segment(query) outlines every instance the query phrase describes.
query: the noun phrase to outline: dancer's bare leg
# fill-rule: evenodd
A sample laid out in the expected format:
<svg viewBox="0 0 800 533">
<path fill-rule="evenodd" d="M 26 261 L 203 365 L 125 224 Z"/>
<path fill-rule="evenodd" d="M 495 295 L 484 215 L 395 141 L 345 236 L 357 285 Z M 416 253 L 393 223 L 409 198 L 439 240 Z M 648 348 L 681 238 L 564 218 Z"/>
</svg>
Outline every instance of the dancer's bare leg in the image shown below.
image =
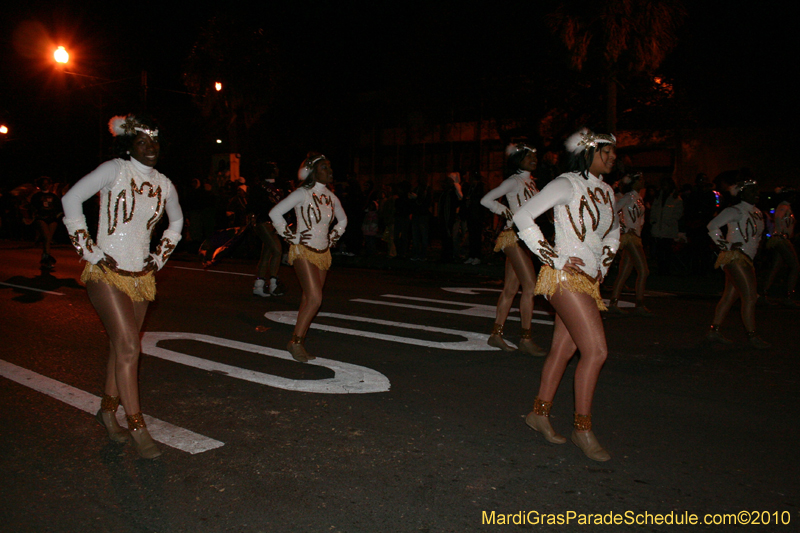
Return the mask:
<svg viewBox="0 0 800 533">
<path fill-rule="evenodd" d="M 305 259 L 295 259 L 294 266 L 303 292 L 301 298 L 300 307 L 294 331 L 294 335 L 301 338 L 305 337 L 308 330 L 313 319 L 316 315 L 322 303 L 322 291 L 328 271 L 322 270 Z"/>
<path fill-rule="evenodd" d="M 264 279 L 268 276 L 271 277 L 277 277 L 282 251 L 280 242 L 276 233 L 271 224 L 266 222 L 255 226 L 256 233 L 262 242 L 262 249 L 257 270 L 257 277 Z"/>
<path fill-rule="evenodd" d="M 625 283 L 630 276 L 634 267 L 629 250 L 629 246 L 625 246 L 621 251 L 619 270 L 612 289 L 612 293 L 611 297 L 612 305 L 616 303 L 620 296 Z"/>
<path fill-rule="evenodd" d="M 127 414 L 132 415 L 140 412 L 138 384 L 138 367 L 140 351 L 140 332 L 149 302 L 134 302 L 124 293 L 106 283 L 98 282 L 87 282 L 87 291 L 91 302 L 98 314 L 110 338 L 110 349 L 105 388 L 105 393 L 110 396 L 118 396 Z"/>
<path fill-rule="evenodd" d="M 607 345 L 601 317 L 595 301 L 591 296 L 581 293 L 574 293 L 558 288 L 550 300 L 557 313 L 552 347 L 543 367 L 538 398 L 547 401 L 552 401 L 567 365 L 578 348 L 582 354 L 575 373 L 575 412 L 584 415 L 591 415 L 592 400 L 599 374 L 607 356 Z"/>
<path fill-rule="evenodd" d="M 503 289 L 498 300 L 496 311 L 496 324 L 504 325 L 508 315 L 514 299 L 520 287 L 520 282 L 516 274 L 511 260 L 506 253 L 504 284 Z M 504 251 L 511 247 L 506 247 Z"/>
<path fill-rule="evenodd" d="M 739 292 L 733 279 L 730 269 L 731 263 L 723 267 L 725 274 L 725 285 L 722 296 L 716 307 L 712 325 L 718 327 L 723 323 L 734 302 L 739 298 Z"/>
<path fill-rule="evenodd" d="M 528 255 L 522 248 L 517 245 L 505 247 L 504 251 L 507 257 L 506 268 L 506 280 L 508 280 L 508 265 L 511 264 L 511 269 L 515 279 L 514 295 L 521 284 L 522 288 L 522 296 L 520 302 L 520 308 L 521 328 L 530 330 L 532 317 L 534 293 L 536 282 L 536 276 L 532 261 Z M 511 298 L 513 301 L 513 294 Z"/>
<path fill-rule="evenodd" d="M 631 261 L 637 272 L 637 277 L 635 290 L 636 294 L 636 301 L 638 306 L 644 301 L 644 293 L 647 279 L 649 275 L 649 269 L 643 247 L 640 243 L 629 247 Z"/>
<path fill-rule="evenodd" d="M 754 332 L 756 327 L 755 320 L 755 307 L 757 299 L 756 278 L 754 269 L 751 265 L 738 263 L 731 263 L 725 266 L 726 272 L 730 273 L 734 285 L 742 300 L 741 305 L 741 317 L 747 332 Z"/>
</svg>

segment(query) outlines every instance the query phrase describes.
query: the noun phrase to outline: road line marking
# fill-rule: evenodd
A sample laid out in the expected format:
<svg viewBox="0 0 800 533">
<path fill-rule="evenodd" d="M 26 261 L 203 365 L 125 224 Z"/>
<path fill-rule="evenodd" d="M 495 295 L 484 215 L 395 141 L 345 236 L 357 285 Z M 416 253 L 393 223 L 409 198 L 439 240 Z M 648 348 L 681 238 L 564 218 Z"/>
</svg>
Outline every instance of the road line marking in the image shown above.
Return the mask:
<svg viewBox="0 0 800 533">
<path fill-rule="evenodd" d="M 487 345 L 488 335 L 477 333 L 413 324 L 389 321 L 363 317 L 330 313 L 318 313 L 317 317 L 328 317 L 359 322 L 363 322 L 400 328 L 442 333 L 464 338 L 465 340 L 453 342 L 437 342 L 391 335 L 368 331 L 349 329 L 312 322 L 310 328 L 350 335 L 433 348 L 463 351 L 497 350 Z M 296 323 L 297 311 L 283 311 L 281 312 L 266 312 L 265 317 L 276 322 L 291 325 Z M 506 341 L 511 347 L 517 347 L 510 342 Z"/>
<path fill-rule="evenodd" d="M 10 283 L 0 282 L 0 285 L 23 289 L 28 290 L 49 294 L 62 296 L 65 294 L 63 293 L 34 288 L 26 286 L 12 284 Z"/>
<path fill-rule="evenodd" d="M 365 299 L 353 299 L 352 302 L 369 303 L 379 305 L 397 307 L 452 314 L 469 316 L 473 316 L 492 319 L 496 317 L 496 307 L 484 305 L 453 302 L 443 302 L 449 305 L 456 305 L 469 306 L 469 308 L 463 310 L 449 309 L 393 302 L 389 302 Z M 551 320 L 546 320 L 532 319 L 532 323 L 547 325 L 552 325 L 555 323 Z M 520 318 L 516 316 L 508 316 L 507 320 L 512 321 L 520 321 Z M 394 296 L 399 298 L 406 298 L 402 296 Z M 549 314 L 545 312 L 538 312 L 544 314 Z M 392 296 L 394 295 L 381 295 L 384 296 Z"/>
<path fill-rule="evenodd" d="M 475 304 L 446 300 L 432 299 L 408 296 L 404 295 L 384 294 L 382 297 L 396 298 L 435 303 L 440 303 L 450 305 L 458 305 L 472 307 L 479 309 L 488 309 L 492 311 L 492 317 L 496 309 L 496 305 Z M 535 310 L 534 308 L 533 313 L 547 316 L 551 316 L 551 313 L 541 310 Z M 510 310 L 519 311 L 517 307 Z"/>
<path fill-rule="evenodd" d="M 196 368 L 213 372 L 220 372 L 230 377 L 286 390 L 315 393 L 352 394 L 387 392 L 390 388 L 390 382 L 383 374 L 365 367 L 317 357 L 305 364 L 325 367 L 331 369 L 335 374 L 333 378 L 314 380 L 294 380 L 225 364 L 158 347 L 157 342 L 164 340 L 191 340 L 287 360 L 295 362 L 287 351 L 227 339 L 189 332 L 146 332 L 143 336 L 141 345 L 143 353 Z"/>
<path fill-rule="evenodd" d="M 0 375 L 19 384 L 37 391 L 90 414 L 94 415 L 102 399 L 94 395 L 0 359 Z M 223 446 L 224 443 L 168 423 L 148 415 L 144 415 L 145 422 L 152 437 L 156 440 L 166 445 L 191 454 L 197 454 Z M 122 408 L 117 413 L 117 418 L 121 425 L 126 426 Z"/>
<path fill-rule="evenodd" d="M 189 270 L 203 272 L 221 273 L 226 274 L 245 276 L 254 277 L 255 274 L 225 271 L 207 269 L 176 266 L 170 266 L 170 268 Z"/>
</svg>

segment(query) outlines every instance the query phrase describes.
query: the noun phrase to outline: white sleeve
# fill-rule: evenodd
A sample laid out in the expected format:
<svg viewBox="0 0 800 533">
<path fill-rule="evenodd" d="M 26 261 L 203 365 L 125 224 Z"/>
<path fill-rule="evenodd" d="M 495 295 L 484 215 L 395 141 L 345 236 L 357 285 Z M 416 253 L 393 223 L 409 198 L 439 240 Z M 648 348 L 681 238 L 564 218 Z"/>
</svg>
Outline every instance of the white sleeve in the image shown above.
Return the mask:
<svg viewBox="0 0 800 533">
<path fill-rule="evenodd" d="M 341 206 L 341 202 L 335 197 L 334 210 L 334 216 L 336 217 L 337 223 L 329 235 L 329 246 L 334 246 L 344 233 L 347 225 L 347 218 L 345 212 Z"/>
<path fill-rule="evenodd" d="M 613 206 L 614 215 L 612 218 L 612 226 L 602 241 L 602 256 L 600 268 L 601 276 L 604 279 L 614 259 L 619 248 L 620 236 L 620 219 L 616 215 L 620 210 L 616 204 Z"/>
<path fill-rule="evenodd" d="M 182 236 L 183 218 L 182 210 L 180 206 L 177 192 L 170 181 L 165 208 L 169 221 L 169 227 L 163 232 L 162 237 L 155 251 L 151 256 L 160 270 L 168 260 Z"/>
<path fill-rule="evenodd" d="M 63 222 L 67 228 L 71 242 L 78 253 L 85 260 L 95 265 L 106 256 L 100 247 L 94 242 L 88 229 L 83 211 L 83 203 L 104 188 L 113 184 L 119 171 L 119 165 L 114 159 L 104 163 L 78 181 L 62 198 L 62 205 L 64 213 Z"/>
<path fill-rule="evenodd" d="M 522 206 L 514 216 L 513 220 L 519 231 L 518 235 L 525 243 L 539 258 L 545 264 L 557 269 L 561 269 L 568 258 L 560 258 L 552 246 L 547 240 L 534 220 L 552 207 L 568 203 L 573 194 L 573 186 L 567 178 L 558 178 L 546 186 L 536 195 Z"/>
<path fill-rule="evenodd" d="M 512 192 L 517 183 L 512 179 L 506 179 L 497 187 L 488 192 L 480 201 L 481 205 L 485 207 L 495 214 L 506 217 L 509 220 L 513 215 L 508 207 L 496 200 Z"/>
<path fill-rule="evenodd" d="M 729 250 L 730 245 L 726 238 L 722 235 L 721 228 L 729 223 L 738 219 L 739 215 L 739 211 L 734 207 L 728 207 L 721 212 L 718 216 L 711 220 L 707 226 L 708 234 L 718 247 L 723 250 Z"/>
<path fill-rule="evenodd" d="M 281 201 L 270 210 L 269 216 L 276 230 L 283 238 L 289 242 L 293 242 L 294 235 L 289 228 L 285 219 L 284 215 L 291 210 L 305 199 L 305 193 L 302 189 L 298 188 Z"/>
</svg>

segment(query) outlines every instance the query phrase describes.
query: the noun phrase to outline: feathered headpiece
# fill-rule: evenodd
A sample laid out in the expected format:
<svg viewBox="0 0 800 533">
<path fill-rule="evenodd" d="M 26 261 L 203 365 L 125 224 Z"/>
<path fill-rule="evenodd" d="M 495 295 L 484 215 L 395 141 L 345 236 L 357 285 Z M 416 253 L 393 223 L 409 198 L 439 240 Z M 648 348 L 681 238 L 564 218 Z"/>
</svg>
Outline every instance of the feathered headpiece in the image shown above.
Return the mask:
<svg viewBox="0 0 800 533">
<path fill-rule="evenodd" d="M 584 128 L 569 137 L 565 143 L 566 150 L 572 153 L 576 154 L 591 148 L 597 148 L 598 145 L 606 143 L 616 145 L 616 137 L 612 134 L 596 134 L 585 128 Z"/>
<path fill-rule="evenodd" d="M 324 155 L 320 154 L 312 158 L 310 156 L 302 163 L 298 171 L 298 177 L 301 181 L 305 181 L 314 169 L 314 165 L 318 162 L 322 160 L 327 159 Z"/>
<path fill-rule="evenodd" d="M 734 185 L 730 190 L 730 194 L 735 197 L 739 195 L 740 192 L 749 187 L 753 187 L 757 186 L 757 182 L 754 180 L 748 180 L 746 181 L 740 182 Z"/>
<path fill-rule="evenodd" d="M 135 136 L 139 132 L 145 133 L 147 135 L 153 140 L 157 140 L 158 134 L 158 129 L 152 130 L 141 123 L 133 114 L 125 116 L 113 116 L 109 122 L 109 129 L 112 135 L 115 137 L 123 135 L 130 135 Z"/>
<path fill-rule="evenodd" d="M 527 150 L 532 152 L 536 154 L 536 148 L 529 147 L 524 143 L 511 143 L 506 147 L 505 153 L 507 158 L 521 151 Z"/>
</svg>

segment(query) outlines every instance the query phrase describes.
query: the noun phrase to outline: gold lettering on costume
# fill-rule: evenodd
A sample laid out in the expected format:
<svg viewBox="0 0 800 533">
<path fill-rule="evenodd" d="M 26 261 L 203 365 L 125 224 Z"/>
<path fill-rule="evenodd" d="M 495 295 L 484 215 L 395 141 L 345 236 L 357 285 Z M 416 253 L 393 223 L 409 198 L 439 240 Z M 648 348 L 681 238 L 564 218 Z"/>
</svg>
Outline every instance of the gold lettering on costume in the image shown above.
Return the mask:
<svg viewBox="0 0 800 533">
<path fill-rule="evenodd" d="M 162 238 L 157 247 L 154 255 L 161 257 L 162 261 L 166 262 L 174 250 L 176 245 L 166 238 Z"/>
<path fill-rule="evenodd" d="M 71 236 L 70 234 L 70 240 L 73 246 L 77 251 L 79 255 L 84 256 L 83 247 L 81 244 L 81 238 L 83 238 L 85 246 L 89 253 L 93 253 L 93 241 L 87 230 L 83 229 L 80 229 L 75 231 Z"/>
<path fill-rule="evenodd" d="M 130 222 L 134 216 L 136 204 L 136 196 L 144 194 L 145 187 L 148 187 L 147 198 L 157 198 L 157 204 L 153 215 L 147 222 L 146 227 L 149 231 L 161 217 L 163 213 L 164 204 L 162 200 L 162 190 L 160 186 L 154 188 L 151 183 L 146 181 L 142 183 L 141 187 L 137 187 L 134 179 L 132 177 L 130 185 L 130 211 L 128 211 L 128 190 L 123 190 L 119 192 L 114 202 L 114 209 L 113 218 L 111 213 L 112 197 L 111 190 L 108 194 L 107 213 L 109 223 L 108 228 L 108 235 L 112 235 L 116 230 L 119 220 L 119 216 L 120 204 L 122 204 L 122 224 Z"/>
<path fill-rule="evenodd" d="M 332 208 L 333 204 L 332 198 L 325 194 L 319 196 L 315 193 L 312 193 L 312 203 L 308 205 L 305 209 L 301 211 L 302 216 L 307 228 L 311 228 L 322 220 L 322 206 L 328 206 Z"/>
<path fill-rule="evenodd" d="M 537 242 L 540 246 L 538 253 L 539 257 L 547 264 L 554 269 L 554 264 L 553 259 L 559 257 L 558 254 L 552 246 L 547 240 L 543 239 Z"/>
<path fill-rule="evenodd" d="M 611 247 L 607 245 L 603 247 L 603 252 L 604 258 L 602 262 L 602 266 L 609 267 L 613 262 L 614 258 L 616 254 Z"/>
<path fill-rule="evenodd" d="M 600 204 L 604 204 L 609 206 L 613 209 L 613 203 L 611 199 L 611 192 L 607 192 L 597 186 L 594 190 L 587 188 L 586 195 L 581 196 L 579 203 L 578 214 L 578 220 L 580 224 L 580 230 L 576 225 L 571 211 L 568 205 L 565 208 L 576 236 L 584 243 L 587 230 L 585 222 L 585 211 L 589 215 L 592 225 L 592 232 L 597 231 L 600 221 L 600 212 L 601 208 Z M 605 232 L 603 238 L 607 236 L 613 226 L 613 212 L 612 214 L 612 220 L 609 226 Z"/>
<path fill-rule="evenodd" d="M 743 232 L 740 226 L 739 231 L 743 238 L 745 243 L 749 242 L 750 238 L 756 235 L 758 226 L 758 222 L 763 220 L 763 215 L 760 210 L 753 210 L 748 213 L 747 219 L 745 222 L 745 227 Z"/>
<path fill-rule="evenodd" d="M 520 193 L 518 193 L 516 198 L 518 206 L 522 206 L 529 200 L 539 192 L 534 183 L 532 179 L 528 178 L 524 183 L 524 187 L 521 193 L 523 198 L 520 198 Z"/>
</svg>

